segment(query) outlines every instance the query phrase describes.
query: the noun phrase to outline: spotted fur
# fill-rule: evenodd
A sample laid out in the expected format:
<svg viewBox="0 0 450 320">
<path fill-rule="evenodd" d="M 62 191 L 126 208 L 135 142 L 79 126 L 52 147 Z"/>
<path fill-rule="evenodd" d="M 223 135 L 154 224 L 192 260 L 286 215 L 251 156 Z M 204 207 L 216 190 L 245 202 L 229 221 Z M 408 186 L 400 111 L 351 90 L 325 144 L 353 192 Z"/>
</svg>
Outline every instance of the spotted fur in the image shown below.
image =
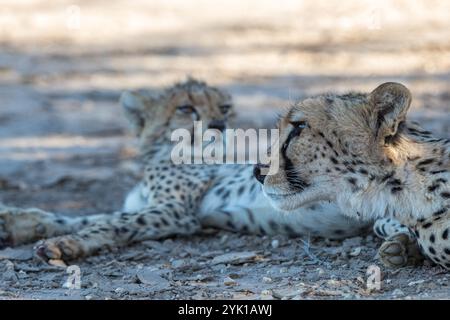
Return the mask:
<svg viewBox="0 0 450 320">
<path fill-rule="evenodd" d="M 411 94 L 405 86 L 397 83 L 384 83 L 369 94 L 325 95 L 307 99 L 294 106 L 280 122 L 282 154 L 279 173 L 264 178 L 264 192 L 276 208 L 291 211 L 314 202 L 328 200 L 337 203 L 343 213 L 351 217 L 367 220 L 384 219 L 375 224 L 375 232 L 387 240 L 380 250 L 380 256 L 387 265 L 404 265 L 408 259 L 408 252 L 416 256 L 419 250 L 407 249 L 413 243 L 426 257 L 445 268 L 450 269 L 450 241 L 448 237 L 450 225 L 450 140 L 436 138 L 417 124 L 406 119 L 411 100 Z M 304 187 L 300 189 L 292 187 L 292 179 L 299 181 Z M 302 123 L 303 130 L 297 131 L 298 124 Z"/>
<path fill-rule="evenodd" d="M 253 167 L 249 165 L 174 165 L 169 157 L 173 146 L 170 137 L 173 130 L 183 128 L 193 132 L 193 121 L 202 120 L 204 129 L 211 127 L 222 130 L 234 113 L 230 96 L 223 91 L 196 80 L 191 79 L 185 82 L 174 86 L 157 95 L 151 95 L 147 93 L 129 92 L 123 94 L 121 100 L 126 115 L 139 139 L 144 168 L 142 180 L 128 195 L 122 212 L 118 212 L 108 215 L 101 215 L 83 228 L 69 220 L 65 224 L 69 229 L 62 229 L 46 234 L 40 234 L 39 237 L 70 233 L 49 239 L 38 245 L 38 254 L 45 259 L 61 259 L 68 260 L 92 254 L 102 248 L 117 247 L 148 239 L 158 239 L 178 235 L 190 235 L 205 227 L 215 227 L 239 232 L 255 234 L 284 234 L 292 236 L 318 236 L 338 239 L 358 234 L 367 227 L 367 223 L 361 223 L 340 213 L 336 206 L 327 202 L 316 202 L 297 210 L 295 214 L 288 215 L 274 209 L 262 193 L 261 186 L 253 176 Z M 26 239 L 15 239 L 16 244 Z M 49 222 L 39 221 L 43 226 Z M 50 215 L 50 219 L 54 219 L 55 215 Z"/>
</svg>

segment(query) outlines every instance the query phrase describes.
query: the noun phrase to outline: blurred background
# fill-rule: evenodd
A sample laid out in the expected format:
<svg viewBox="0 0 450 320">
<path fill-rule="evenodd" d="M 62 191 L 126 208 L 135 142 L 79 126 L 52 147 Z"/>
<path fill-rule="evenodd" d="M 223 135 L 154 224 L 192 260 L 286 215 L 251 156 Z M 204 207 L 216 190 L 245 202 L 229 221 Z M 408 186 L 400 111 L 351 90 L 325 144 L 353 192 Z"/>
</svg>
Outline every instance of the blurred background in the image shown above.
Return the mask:
<svg viewBox="0 0 450 320">
<path fill-rule="evenodd" d="M 450 1 L 426 0 L 361 1 L 300 0 L 296 1 L 240 0 L 215 1 L 199 0 L 117 0 L 113 1 L 95 0 L 66 1 L 62 0 L 0 0 L 0 201 L 17 206 L 34 206 L 65 213 L 89 213 L 119 209 L 125 193 L 139 177 L 134 140 L 129 134 L 117 101 L 122 90 L 147 88 L 158 90 L 190 75 L 201 78 L 233 93 L 241 126 L 272 126 L 278 113 L 302 97 L 326 91 L 371 90 L 384 81 L 398 81 L 408 85 L 414 96 L 411 117 L 441 136 L 450 137 Z"/>
</svg>

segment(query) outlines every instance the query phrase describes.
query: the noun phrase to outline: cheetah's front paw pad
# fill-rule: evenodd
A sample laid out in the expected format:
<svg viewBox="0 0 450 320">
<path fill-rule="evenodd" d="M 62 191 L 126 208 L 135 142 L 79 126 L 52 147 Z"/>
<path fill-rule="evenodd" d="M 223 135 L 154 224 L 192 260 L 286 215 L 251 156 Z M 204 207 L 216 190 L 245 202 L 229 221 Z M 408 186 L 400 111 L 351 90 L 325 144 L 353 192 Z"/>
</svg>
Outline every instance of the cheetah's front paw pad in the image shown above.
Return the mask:
<svg viewBox="0 0 450 320">
<path fill-rule="evenodd" d="M 408 257 L 405 245 L 401 242 L 397 240 L 388 240 L 383 243 L 379 249 L 379 253 L 380 259 L 385 266 L 392 268 L 397 268 L 402 267 L 406 265 L 408 261 Z"/>
<path fill-rule="evenodd" d="M 70 237 L 59 237 L 57 238 L 51 239 L 38 243 L 35 248 L 36 255 L 42 259 L 47 262 L 50 260 L 58 260 L 60 259 L 66 261 L 74 259 L 82 255 L 82 250 L 80 245 L 77 240 Z"/>
<path fill-rule="evenodd" d="M 405 266 L 410 264 L 412 265 L 416 265 L 423 261 L 423 257 L 421 254 L 416 240 L 410 237 L 406 233 L 401 233 L 393 236 L 384 242 L 379 249 L 379 253 L 380 259 L 385 266 L 393 268 L 397 268 Z"/>
</svg>

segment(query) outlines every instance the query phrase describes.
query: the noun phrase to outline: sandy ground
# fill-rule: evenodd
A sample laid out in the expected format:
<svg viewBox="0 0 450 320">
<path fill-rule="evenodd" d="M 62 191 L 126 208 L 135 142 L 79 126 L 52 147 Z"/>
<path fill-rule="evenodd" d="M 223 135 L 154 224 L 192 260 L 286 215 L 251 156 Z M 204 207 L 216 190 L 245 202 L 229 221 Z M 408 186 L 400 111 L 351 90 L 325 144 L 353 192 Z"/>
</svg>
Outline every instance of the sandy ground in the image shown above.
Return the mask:
<svg viewBox="0 0 450 320">
<path fill-rule="evenodd" d="M 400 81 L 409 86 L 415 96 L 410 116 L 442 137 L 450 137 L 450 3 L 445 1 L 247 1 L 230 0 L 225 2 L 168 0 L 136 1 L 48 1 L 0 0 L 0 201 L 10 205 L 39 208 L 68 215 L 116 211 L 128 189 L 138 180 L 135 141 L 128 133 L 117 100 L 122 89 L 148 88 L 156 90 L 190 74 L 227 89 L 234 95 L 241 126 L 248 127 L 272 126 L 276 116 L 298 98 L 325 91 L 370 90 L 383 81 Z M 45 265 L 32 257 L 31 245 L 0 251 L 0 299 L 136 299 L 187 298 L 210 299 L 221 298 L 244 299 L 365 299 L 450 298 L 449 274 L 428 264 L 394 271 L 381 267 L 381 290 L 367 290 L 367 273 L 368 266 L 377 265 L 376 250 L 380 242 L 371 235 L 339 242 L 303 239 L 265 238 L 209 230 L 194 237 L 151 241 L 76 262 L 81 271 L 81 290 L 72 290 L 62 287 L 68 276 L 65 269 Z"/>
</svg>

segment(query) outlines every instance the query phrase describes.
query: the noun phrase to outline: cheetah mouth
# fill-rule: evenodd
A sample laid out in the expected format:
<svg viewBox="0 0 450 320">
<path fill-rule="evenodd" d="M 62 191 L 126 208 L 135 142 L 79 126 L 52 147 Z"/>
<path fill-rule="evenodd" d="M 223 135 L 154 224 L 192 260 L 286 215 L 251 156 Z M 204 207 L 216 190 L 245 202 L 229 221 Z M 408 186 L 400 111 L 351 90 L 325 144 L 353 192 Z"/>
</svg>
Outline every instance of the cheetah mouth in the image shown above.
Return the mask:
<svg viewBox="0 0 450 320">
<path fill-rule="evenodd" d="M 301 198 L 301 192 L 290 192 L 288 193 L 265 193 L 265 197 L 266 196 L 273 207 L 279 210 L 288 212 L 295 210 L 299 207 L 304 205 L 308 202 L 303 201 L 305 200 Z"/>
<path fill-rule="evenodd" d="M 301 190 L 281 190 L 271 187 L 264 189 L 264 194 L 269 201 L 273 207 L 286 212 L 294 211 L 300 207 L 303 207 L 312 203 L 315 203 L 319 201 L 331 201 L 328 197 L 316 195 L 314 191 L 314 188 L 310 188 Z"/>
<path fill-rule="evenodd" d="M 298 195 L 299 193 L 300 192 L 295 192 L 293 193 L 278 194 L 276 193 L 266 193 L 267 197 L 271 198 L 273 200 L 284 200 Z"/>
</svg>

